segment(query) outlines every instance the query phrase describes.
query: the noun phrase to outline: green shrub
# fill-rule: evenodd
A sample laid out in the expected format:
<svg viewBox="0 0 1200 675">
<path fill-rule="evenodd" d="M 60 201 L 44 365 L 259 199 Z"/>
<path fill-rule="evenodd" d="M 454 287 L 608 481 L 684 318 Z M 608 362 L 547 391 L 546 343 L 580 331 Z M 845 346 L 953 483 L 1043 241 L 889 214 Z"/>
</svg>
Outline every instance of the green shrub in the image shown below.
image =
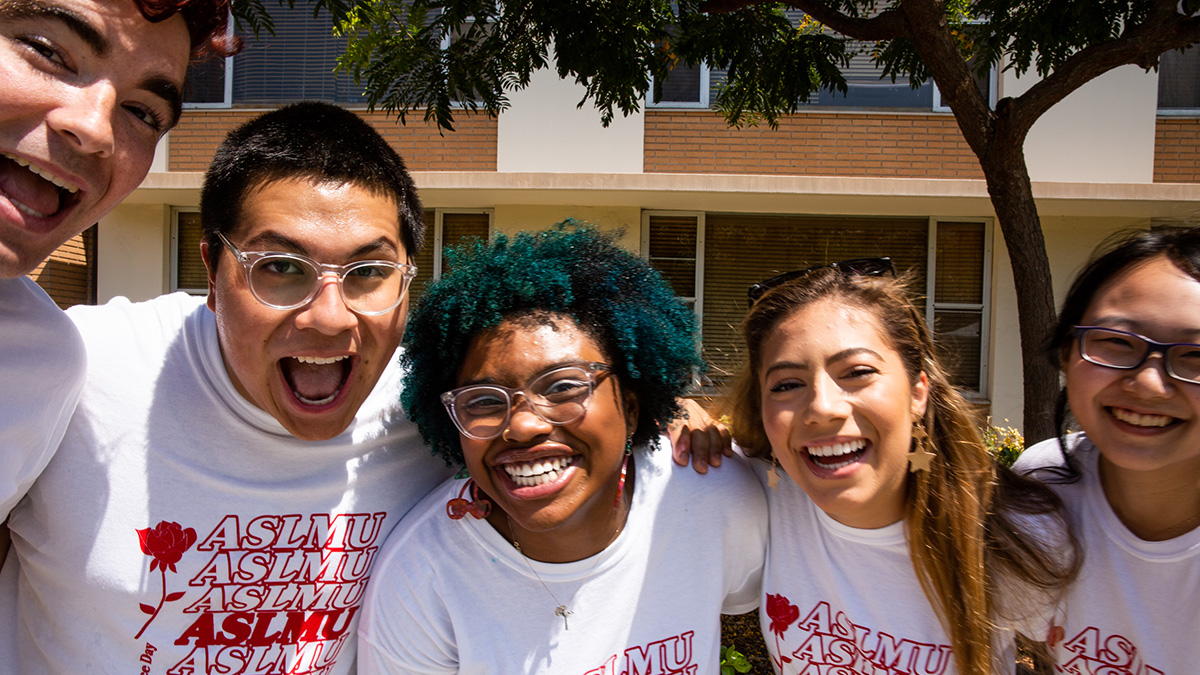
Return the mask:
<svg viewBox="0 0 1200 675">
<path fill-rule="evenodd" d="M 988 451 L 997 461 L 1006 466 L 1011 466 L 1024 449 L 1024 439 L 1020 431 L 1010 426 L 994 426 L 989 423 L 982 431 L 983 440 Z"/>
</svg>

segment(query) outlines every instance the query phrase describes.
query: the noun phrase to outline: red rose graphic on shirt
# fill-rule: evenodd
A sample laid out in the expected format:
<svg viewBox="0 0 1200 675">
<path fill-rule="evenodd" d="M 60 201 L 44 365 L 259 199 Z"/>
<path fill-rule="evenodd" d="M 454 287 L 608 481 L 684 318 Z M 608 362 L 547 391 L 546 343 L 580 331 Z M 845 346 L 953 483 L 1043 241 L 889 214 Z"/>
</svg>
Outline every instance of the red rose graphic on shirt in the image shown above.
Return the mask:
<svg viewBox="0 0 1200 675">
<path fill-rule="evenodd" d="M 786 655 L 779 646 L 779 640 L 790 626 L 794 622 L 799 618 L 799 610 L 797 606 L 791 604 L 786 597 L 778 594 L 767 594 L 766 609 L 771 621 L 769 628 L 776 635 L 776 650 L 781 655 L 777 665 L 782 671 L 782 665 L 791 661 L 791 658 Z"/>
<path fill-rule="evenodd" d="M 139 638 L 161 610 L 165 602 L 180 600 L 185 595 L 183 591 L 167 594 L 165 574 L 168 568 L 173 572 L 177 572 L 175 565 L 186 551 L 197 541 L 196 531 L 192 528 L 184 528 L 175 521 L 160 521 L 155 527 L 136 530 L 142 551 L 153 558 L 150 565 L 150 571 L 160 570 L 162 577 L 162 595 L 157 606 L 141 603 L 140 609 L 151 616 L 133 639 Z"/>
<path fill-rule="evenodd" d="M 153 571 L 160 566 L 169 567 L 172 572 L 176 572 L 175 563 L 180 560 L 184 552 L 192 546 L 197 540 L 196 531 L 192 528 L 183 528 L 176 522 L 161 521 L 156 527 L 137 530 L 141 547 L 143 552 L 154 557 L 149 570 Z"/>
</svg>

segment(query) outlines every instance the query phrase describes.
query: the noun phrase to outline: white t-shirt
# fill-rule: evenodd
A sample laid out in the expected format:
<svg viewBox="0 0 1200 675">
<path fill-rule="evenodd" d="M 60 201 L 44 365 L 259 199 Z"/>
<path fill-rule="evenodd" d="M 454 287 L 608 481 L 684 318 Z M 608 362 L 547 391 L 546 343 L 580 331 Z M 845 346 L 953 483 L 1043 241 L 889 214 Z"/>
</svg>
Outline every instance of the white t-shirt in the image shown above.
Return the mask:
<svg viewBox="0 0 1200 675">
<path fill-rule="evenodd" d="M 353 665 L 357 616 L 373 561 L 388 532 L 405 512 L 450 473 L 441 460 L 432 457 L 398 407 L 399 371 L 393 362 L 346 431 L 329 441 L 305 442 L 292 437 L 278 422 L 237 394 L 222 364 L 214 318 L 201 299 L 177 294 L 134 305 L 121 298 L 102 306 L 71 310 L 88 349 L 90 366 L 85 391 L 58 453 L 12 515 L 13 552 L 0 574 L 0 671 L 19 673 L 144 673 L 148 674 L 349 673 Z"/>
<path fill-rule="evenodd" d="M 571 563 L 551 564 L 526 559 L 484 520 L 447 518 L 446 502 L 459 494 L 463 480 L 450 480 L 432 493 L 394 530 L 382 553 L 364 606 L 360 632 L 359 673 L 424 673 L 614 675 L 641 673 L 719 673 L 720 613 L 744 613 L 757 605 L 766 530 L 765 504 L 760 488 L 744 463 L 734 460 L 704 476 L 673 464 L 666 438 L 662 450 L 635 452 L 636 482 L 630 514 L 619 537 L 597 556 Z M 556 602 L 550 591 L 572 611 L 566 621 L 555 613 Z"/>
<path fill-rule="evenodd" d="M 760 618 L 765 641 L 776 673 L 812 675 L 867 673 L 874 675 L 951 675 L 957 672 L 950 640 L 920 584 L 909 552 L 904 521 L 876 529 L 860 529 L 841 524 L 822 511 L 790 477 L 780 470 L 777 490 L 766 489 L 771 535 L 765 567 Z M 997 662 L 1014 664 L 1013 626 L 998 633 Z M 1050 609 L 1034 618 L 1021 616 L 1019 629 L 1028 636 L 1043 635 Z"/>
<path fill-rule="evenodd" d="M 27 277 L 0 280 L 0 523 L 4 520 L 41 472 L 57 447 L 80 395 L 84 380 L 86 361 L 83 344 L 73 324 L 40 287 Z"/>
<path fill-rule="evenodd" d="M 1080 462 L 1082 477 L 1075 483 L 1051 483 L 1051 487 L 1063 497 L 1085 550 L 1082 573 L 1068 593 L 1065 625 L 1055 627 L 1052 636 L 1059 673 L 1121 675 L 1186 675 L 1200 671 L 1200 527 L 1168 541 L 1139 540 L 1116 516 L 1103 493 L 1098 470 L 1099 450 L 1082 434 L 1072 435 L 1068 441 Z M 1033 445 L 1021 455 L 1013 468 L 1023 473 L 1064 463 L 1056 438 Z"/>
</svg>

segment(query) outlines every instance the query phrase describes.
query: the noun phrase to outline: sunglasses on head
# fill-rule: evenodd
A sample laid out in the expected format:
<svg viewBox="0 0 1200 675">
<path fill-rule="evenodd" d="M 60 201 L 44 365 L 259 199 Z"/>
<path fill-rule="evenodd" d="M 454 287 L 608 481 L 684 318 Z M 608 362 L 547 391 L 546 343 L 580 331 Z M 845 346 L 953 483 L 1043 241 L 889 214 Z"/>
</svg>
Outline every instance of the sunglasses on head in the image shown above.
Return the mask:
<svg viewBox="0 0 1200 675">
<path fill-rule="evenodd" d="M 827 268 L 833 268 L 846 275 L 877 276 L 882 276 L 886 274 L 895 274 L 895 269 L 890 257 L 866 257 L 813 266 L 780 274 L 750 286 L 747 291 L 748 300 L 751 305 L 769 290 L 814 271 Z"/>
</svg>

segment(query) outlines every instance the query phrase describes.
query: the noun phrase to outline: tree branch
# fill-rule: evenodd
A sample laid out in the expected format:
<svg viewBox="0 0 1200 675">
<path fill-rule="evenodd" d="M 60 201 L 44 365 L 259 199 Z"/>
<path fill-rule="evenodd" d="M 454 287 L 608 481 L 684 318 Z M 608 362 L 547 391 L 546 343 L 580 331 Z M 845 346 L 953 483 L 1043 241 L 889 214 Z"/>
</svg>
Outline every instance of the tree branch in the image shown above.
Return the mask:
<svg viewBox="0 0 1200 675">
<path fill-rule="evenodd" d="M 1164 52 L 1185 47 L 1200 42 L 1200 18 L 1185 17 L 1177 13 L 1175 0 L 1156 0 L 1153 10 L 1147 20 L 1131 28 L 1114 40 L 1090 46 L 1068 57 L 1048 75 L 1010 103 L 1008 126 L 1013 139 L 1022 139 L 1038 118 L 1054 105 L 1087 82 L 1115 68 L 1126 65 L 1137 65 L 1148 70 L 1158 64 L 1159 56 Z"/>
<path fill-rule="evenodd" d="M 993 129 L 993 118 L 988 102 L 978 90 L 970 68 L 948 26 L 944 1 L 936 0 L 901 0 L 899 4 L 911 36 L 913 48 L 927 67 L 945 102 L 954 114 L 965 139 L 977 156 L 983 156 L 987 149 Z"/>
<path fill-rule="evenodd" d="M 901 11 L 897 7 L 892 7 L 872 17 L 866 18 L 850 16 L 841 12 L 831 9 L 829 5 L 819 0 L 785 0 L 784 4 L 804 12 L 824 25 L 846 37 L 864 41 L 882 41 L 910 36 Z"/>
<path fill-rule="evenodd" d="M 900 12 L 894 7 L 870 18 L 854 17 L 833 9 L 826 3 L 819 0 L 784 0 L 785 5 L 804 12 L 821 23 L 844 36 L 854 39 L 866 41 L 888 40 L 907 36 L 907 30 Z M 702 13 L 729 13 L 767 3 L 763 0 L 703 0 L 698 7 Z"/>
</svg>

